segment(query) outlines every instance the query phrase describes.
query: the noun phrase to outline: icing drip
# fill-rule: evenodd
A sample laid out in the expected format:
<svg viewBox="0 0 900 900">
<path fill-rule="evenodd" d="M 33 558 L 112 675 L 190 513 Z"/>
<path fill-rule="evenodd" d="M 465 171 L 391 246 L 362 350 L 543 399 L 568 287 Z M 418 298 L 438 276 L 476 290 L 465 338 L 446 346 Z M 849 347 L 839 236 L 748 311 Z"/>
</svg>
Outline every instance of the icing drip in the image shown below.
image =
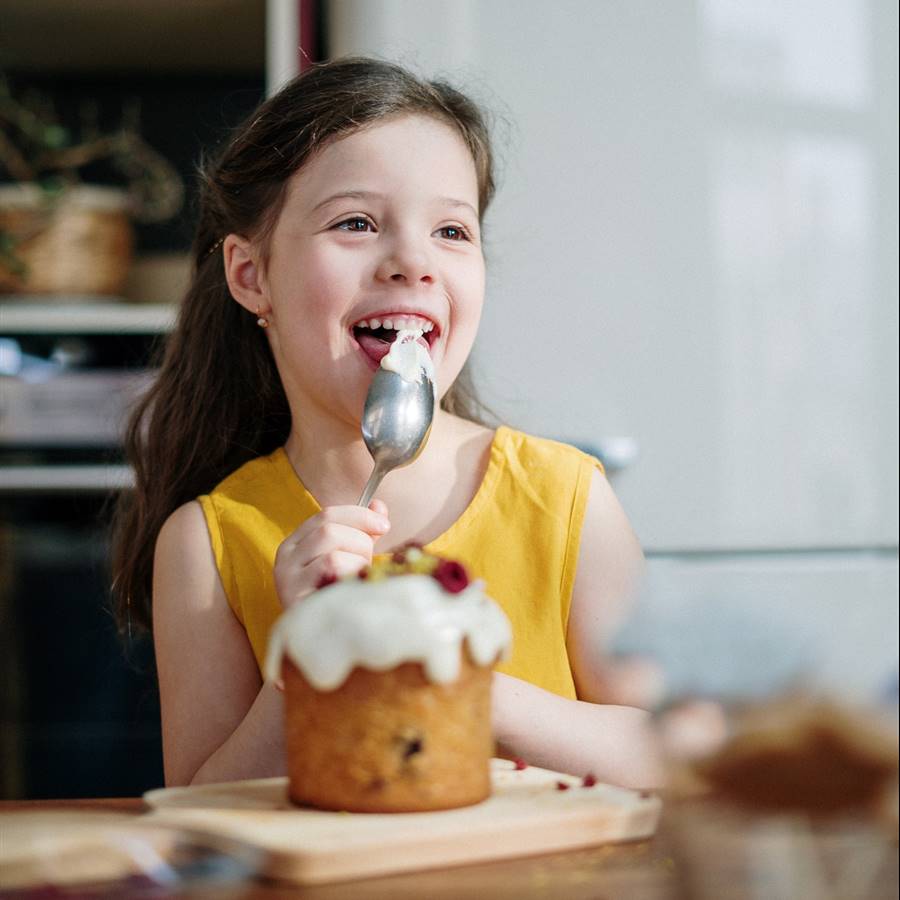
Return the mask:
<svg viewBox="0 0 900 900">
<path fill-rule="evenodd" d="M 342 581 L 317 592 L 284 612 L 270 634 L 264 673 L 268 680 L 279 680 L 282 656 L 286 654 L 315 688 L 325 691 L 338 688 L 356 666 L 382 672 L 407 662 L 421 662 L 429 681 L 448 684 L 458 677 L 464 640 L 474 662 L 485 667 L 508 655 L 512 629 L 503 611 L 485 595 L 476 581 L 457 594 L 448 594 L 430 575 L 403 575 L 376 582 L 353 580 Z"/>
</svg>

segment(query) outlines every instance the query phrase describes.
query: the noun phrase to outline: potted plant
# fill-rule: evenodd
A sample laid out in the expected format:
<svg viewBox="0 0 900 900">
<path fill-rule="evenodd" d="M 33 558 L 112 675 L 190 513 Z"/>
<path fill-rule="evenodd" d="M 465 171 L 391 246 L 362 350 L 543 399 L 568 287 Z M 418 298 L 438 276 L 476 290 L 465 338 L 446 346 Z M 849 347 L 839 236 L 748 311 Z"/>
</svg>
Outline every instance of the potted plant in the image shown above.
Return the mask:
<svg viewBox="0 0 900 900">
<path fill-rule="evenodd" d="M 182 208 L 183 183 L 175 168 L 143 140 L 138 130 L 136 110 L 125 110 L 121 126 L 104 134 L 88 114 L 77 131 L 62 124 L 47 99 L 34 93 L 24 100 L 15 96 L 7 80 L 0 75 L 0 281 L 0 293 L 72 296 L 120 294 L 131 262 L 133 243 L 133 222 L 163 222 Z"/>
</svg>

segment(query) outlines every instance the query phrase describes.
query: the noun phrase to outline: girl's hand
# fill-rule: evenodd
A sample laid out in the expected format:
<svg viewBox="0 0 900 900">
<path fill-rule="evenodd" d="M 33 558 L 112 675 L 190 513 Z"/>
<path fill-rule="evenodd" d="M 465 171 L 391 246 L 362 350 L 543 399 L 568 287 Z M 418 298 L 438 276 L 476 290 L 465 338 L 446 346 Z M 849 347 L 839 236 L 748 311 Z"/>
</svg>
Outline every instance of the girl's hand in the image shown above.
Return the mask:
<svg viewBox="0 0 900 900">
<path fill-rule="evenodd" d="M 277 593 L 283 606 L 287 608 L 303 599 L 315 590 L 323 579 L 336 578 L 354 574 L 372 561 L 375 540 L 388 532 L 390 528 L 386 505 L 381 500 L 373 500 L 367 509 L 359 506 L 330 506 L 303 522 L 279 547 L 275 558 L 274 577 Z"/>
</svg>

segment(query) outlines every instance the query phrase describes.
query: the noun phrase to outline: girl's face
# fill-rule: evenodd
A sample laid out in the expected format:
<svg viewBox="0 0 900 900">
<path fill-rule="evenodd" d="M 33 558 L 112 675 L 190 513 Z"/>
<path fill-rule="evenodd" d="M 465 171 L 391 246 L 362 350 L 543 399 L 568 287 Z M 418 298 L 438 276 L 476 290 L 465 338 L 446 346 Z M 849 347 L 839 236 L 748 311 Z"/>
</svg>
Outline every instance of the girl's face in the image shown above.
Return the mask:
<svg viewBox="0 0 900 900">
<path fill-rule="evenodd" d="M 485 276 L 478 217 L 478 184 L 472 155 L 457 132 L 438 120 L 423 116 L 404 116 L 357 131 L 326 146 L 289 180 L 283 209 L 273 232 L 269 261 L 260 274 L 260 286 L 271 310 L 268 334 L 290 400 L 300 412 L 312 407 L 357 423 L 372 376 L 399 328 L 422 328 L 436 369 L 437 387 L 442 395 L 459 373 L 472 347 L 482 310 Z"/>
</svg>

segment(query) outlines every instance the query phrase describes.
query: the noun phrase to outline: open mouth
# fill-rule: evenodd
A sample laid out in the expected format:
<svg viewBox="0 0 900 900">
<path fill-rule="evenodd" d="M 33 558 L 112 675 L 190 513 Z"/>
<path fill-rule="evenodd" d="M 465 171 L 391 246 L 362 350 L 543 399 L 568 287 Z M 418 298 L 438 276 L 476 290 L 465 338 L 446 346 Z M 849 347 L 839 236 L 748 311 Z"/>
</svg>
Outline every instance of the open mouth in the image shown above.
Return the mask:
<svg viewBox="0 0 900 900">
<path fill-rule="evenodd" d="M 429 350 L 439 335 L 439 328 L 432 320 L 419 316 L 404 316 L 377 318 L 361 320 L 352 326 L 352 334 L 363 353 L 376 365 L 380 364 L 381 360 L 389 351 L 399 332 L 403 330 L 418 331 L 423 332 L 417 341 Z"/>
</svg>

